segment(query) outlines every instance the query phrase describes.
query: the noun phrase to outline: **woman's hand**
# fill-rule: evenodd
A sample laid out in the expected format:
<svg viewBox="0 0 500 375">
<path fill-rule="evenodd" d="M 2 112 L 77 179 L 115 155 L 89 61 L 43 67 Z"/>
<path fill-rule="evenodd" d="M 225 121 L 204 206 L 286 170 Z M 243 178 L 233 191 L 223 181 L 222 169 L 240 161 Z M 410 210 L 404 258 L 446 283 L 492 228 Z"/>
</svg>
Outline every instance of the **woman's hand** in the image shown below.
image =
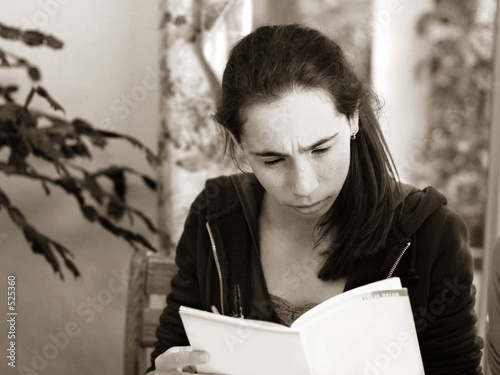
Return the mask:
<svg viewBox="0 0 500 375">
<path fill-rule="evenodd" d="M 194 366 L 208 362 L 209 358 L 208 352 L 200 351 L 194 351 L 188 346 L 183 347 L 173 347 L 169 349 L 164 353 L 158 356 L 155 360 L 155 364 L 156 370 L 153 375 L 191 374 L 196 372 L 196 368 Z"/>
</svg>

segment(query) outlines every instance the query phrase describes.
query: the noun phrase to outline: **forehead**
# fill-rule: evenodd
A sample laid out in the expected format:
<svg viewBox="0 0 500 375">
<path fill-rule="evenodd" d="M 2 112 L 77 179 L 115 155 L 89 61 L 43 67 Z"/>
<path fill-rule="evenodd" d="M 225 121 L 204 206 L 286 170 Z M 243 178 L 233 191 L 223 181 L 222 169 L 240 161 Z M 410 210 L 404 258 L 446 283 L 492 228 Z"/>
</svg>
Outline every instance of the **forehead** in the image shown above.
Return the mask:
<svg viewBox="0 0 500 375">
<path fill-rule="evenodd" d="M 320 89 L 313 91 L 295 91 L 283 96 L 278 100 L 270 103 L 259 103 L 248 108 L 245 112 L 245 122 L 243 126 L 242 138 L 246 138 L 247 141 L 265 142 L 270 135 L 284 137 L 294 135 L 305 141 L 316 140 L 324 136 L 331 135 L 334 131 L 338 131 L 341 124 L 347 121 L 345 117 L 336 113 L 334 105 L 328 94 Z"/>
</svg>

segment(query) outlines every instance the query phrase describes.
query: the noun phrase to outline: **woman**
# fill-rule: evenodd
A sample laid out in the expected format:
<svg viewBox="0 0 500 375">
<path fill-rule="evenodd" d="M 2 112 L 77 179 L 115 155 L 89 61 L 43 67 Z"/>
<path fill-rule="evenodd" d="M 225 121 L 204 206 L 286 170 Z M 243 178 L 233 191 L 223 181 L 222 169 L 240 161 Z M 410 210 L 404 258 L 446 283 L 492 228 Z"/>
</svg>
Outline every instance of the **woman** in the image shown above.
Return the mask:
<svg viewBox="0 0 500 375">
<path fill-rule="evenodd" d="M 193 204 L 177 249 L 176 260 L 179 268 L 157 331 L 158 342 L 151 357 L 157 369 L 155 374 L 178 373 L 175 369 L 209 360 L 207 353 L 182 350 L 189 344 L 178 314 L 180 304 L 209 311 L 213 304 L 221 313 L 289 324 L 308 308 L 342 292 L 387 277 L 398 276 L 409 293 L 426 374 L 479 374 L 482 342 L 476 335 L 472 262 L 467 243 L 466 229 L 461 219 L 447 207 L 445 198 L 432 188 L 421 190 L 397 183 L 396 173 L 373 109 L 374 95 L 356 76 L 339 46 L 318 31 L 300 25 L 262 26 L 233 46 L 223 77 L 221 104 L 215 118 L 227 130 L 229 146 L 234 157 L 248 165 L 252 172 L 209 180 Z"/>
</svg>

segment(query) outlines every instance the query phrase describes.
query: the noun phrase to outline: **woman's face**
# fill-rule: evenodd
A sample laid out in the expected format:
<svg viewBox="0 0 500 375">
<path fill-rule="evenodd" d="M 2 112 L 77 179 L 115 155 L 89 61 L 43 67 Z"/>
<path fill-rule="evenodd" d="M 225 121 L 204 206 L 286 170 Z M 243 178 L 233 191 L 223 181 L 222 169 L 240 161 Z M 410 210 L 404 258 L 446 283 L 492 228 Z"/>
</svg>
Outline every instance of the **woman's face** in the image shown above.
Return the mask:
<svg viewBox="0 0 500 375">
<path fill-rule="evenodd" d="M 242 129 L 241 146 L 245 157 L 259 181 L 273 200 L 291 213 L 310 218 L 318 218 L 325 214 L 337 197 L 346 179 L 350 162 L 350 135 L 357 132 L 357 118 L 352 121 L 352 128 L 346 116 L 337 114 L 330 98 L 322 89 L 313 91 L 296 91 L 285 95 L 275 102 L 255 105 L 247 109 L 244 113 L 245 122 Z"/>
</svg>

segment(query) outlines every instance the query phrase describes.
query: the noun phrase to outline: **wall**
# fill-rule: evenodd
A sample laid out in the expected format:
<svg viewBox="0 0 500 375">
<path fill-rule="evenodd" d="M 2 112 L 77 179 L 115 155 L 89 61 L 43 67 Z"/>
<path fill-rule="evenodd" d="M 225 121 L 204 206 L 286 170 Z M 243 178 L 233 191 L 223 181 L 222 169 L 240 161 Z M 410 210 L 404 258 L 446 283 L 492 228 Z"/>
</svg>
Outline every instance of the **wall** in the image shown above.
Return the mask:
<svg viewBox="0 0 500 375">
<path fill-rule="evenodd" d="M 5 356 L 0 363 L 0 374 L 122 374 L 124 324 L 126 295 L 125 278 L 132 250 L 128 245 L 81 219 L 75 202 L 65 194 L 52 189 L 52 195 L 46 199 L 40 185 L 31 181 L 0 175 L 0 185 L 9 195 L 14 204 L 20 207 L 32 223 L 73 251 L 76 263 L 82 272 L 82 277 L 76 280 L 66 271 L 66 281 L 60 281 L 43 258 L 32 253 L 18 229 L 11 223 L 4 210 L 0 212 L 0 285 L 2 301 L 6 301 L 7 274 L 14 273 L 17 278 L 17 338 L 16 343 L 17 369 L 7 367 Z M 146 1 L 48 0 L 21 2 L 14 0 L 0 0 L 0 22 L 17 27 L 36 27 L 65 41 L 64 50 L 56 51 L 45 48 L 30 49 L 0 40 L 4 48 L 23 56 L 40 66 L 43 76 L 42 85 L 66 108 L 66 118 L 82 117 L 99 127 L 130 134 L 155 149 L 158 117 L 157 62 L 158 52 L 157 1 Z M 96 158 L 86 165 L 91 168 L 101 167 L 108 163 L 133 166 L 153 176 L 154 172 L 143 161 L 142 153 L 117 140 L 106 152 L 94 150 Z M 131 197 L 136 204 L 155 218 L 156 196 L 136 180 L 132 180 Z M 22 102 L 31 85 L 23 71 L 1 69 L 0 83 L 17 83 L 23 88 L 16 97 Z M 6 322 L 3 318 L 0 329 L 2 348 L 7 347 Z M 49 111 L 45 103 L 38 101 L 34 105 Z M 157 240 L 150 235 L 153 244 Z"/>
<path fill-rule="evenodd" d="M 417 183 L 410 178 L 412 169 L 420 167 L 427 126 L 427 105 L 429 86 L 424 77 L 419 77 L 416 72 L 418 63 L 424 59 L 429 48 L 428 44 L 417 35 L 417 21 L 421 15 L 433 7 L 433 2 L 429 0 L 423 1 L 401 0 L 374 0 L 373 20 L 370 25 L 373 34 L 372 45 L 372 80 L 384 106 L 382 113 L 381 122 L 388 144 L 402 180 L 406 182 Z"/>
</svg>

